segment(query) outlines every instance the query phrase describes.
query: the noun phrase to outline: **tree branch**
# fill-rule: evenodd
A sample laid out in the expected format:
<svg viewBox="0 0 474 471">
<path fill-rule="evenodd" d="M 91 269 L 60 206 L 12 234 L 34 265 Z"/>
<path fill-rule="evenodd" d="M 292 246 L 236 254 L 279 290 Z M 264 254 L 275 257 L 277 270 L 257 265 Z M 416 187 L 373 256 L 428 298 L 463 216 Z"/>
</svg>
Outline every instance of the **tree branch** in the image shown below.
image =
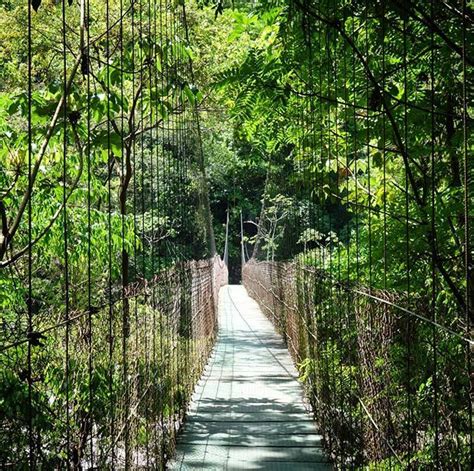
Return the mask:
<svg viewBox="0 0 474 471">
<path fill-rule="evenodd" d="M 33 186 L 35 182 L 43 159 L 62 111 L 66 103 L 66 99 L 72 86 L 73 81 L 81 63 L 84 53 L 84 40 L 85 18 L 84 14 L 85 6 L 85 2 L 81 1 L 80 42 L 80 53 L 75 62 L 65 86 L 64 94 L 61 97 L 54 113 L 41 146 L 34 166 L 29 177 L 28 185 L 20 204 L 15 218 L 10 226 L 8 237 L 3 239 L 0 249 L 0 261 L 4 257 L 10 243 L 19 228 L 22 218 L 32 194 Z"/>
<path fill-rule="evenodd" d="M 15 262 L 24 255 L 47 234 L 62 212 L 65 206 L 79 183 L 83 170 L 83 148 L 76 130 L 73 125 L 73 132 L 75 139 L 76 146 L 80 156 L 78 173 L 66 196 L 65 201 L 61 204 L 53 215 L 49 222 L 33 240 L 5 261 L 0 262 L 0 269 L 8 266 Z M 0 210 L 3 203 L 0 202 Z M 2 216 L 2 222 L 3 220 L 3 214 Z"/>
<path fill-rule="evenodd" d="M 398 7 L 408 12 L 413 19 L 417 20 L 423 24 L 429 29 L 438 35 L 446 44 L 451 50 L 455 52 L 461 57 L 463 57 L 463 49 L 458 45 L 452 41 L 449 37 L 434 21 L 434 19 L 418 6 L 414 4 L 409 0 L 405 0 L 401 4 L 396 0 L 393 1 L 398 5 Z M 474 65 L 474 60 L 466 56 L 465 59 L 468 64 L 472 66 Z M 405 8 L 407 4 L 409 8 Z"/>
<path fill-rule="evenodd" d="M 300 0 L 295 0 L 295 2 L 303 12 L 305 12 L 317 20 L 336 30 L 344 39 L 354 52 L 362 64 L 368 78 L 377 92 L 381 97 L 383 107 L 392 127 L 396 143 L 402 156 L 407 176 L 413 191 L 413 196 L 425 220 L 426 214 L 424 199 L 420 194 L 414 178 L 414 176 L 409 164 L 409 157 L 402 139 L 401 134 L 387 100 L 385 92 L 373 74 L 366 59 L 353 40 L 346 32 L 339 21 L 327 19 L 300 2 Z M 460 307 L 465 310 L 465 300 L 463 295 L 453 281 L 450 275 L 445 269 L 440 259 L 436 244 L 436 233 L 430 233 L 427 238 L 433 254 L 433 259 L 436 266 L 447 284 L 451 290 Z"/>
</svg>

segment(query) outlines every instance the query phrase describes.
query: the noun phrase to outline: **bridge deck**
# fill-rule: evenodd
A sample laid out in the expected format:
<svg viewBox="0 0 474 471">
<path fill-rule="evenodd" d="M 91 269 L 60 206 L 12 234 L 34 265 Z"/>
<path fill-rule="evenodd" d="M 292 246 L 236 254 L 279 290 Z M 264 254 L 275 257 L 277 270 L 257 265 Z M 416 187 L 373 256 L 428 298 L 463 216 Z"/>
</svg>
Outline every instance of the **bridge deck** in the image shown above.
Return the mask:
<svg viewBox="0 0 474 471">
<path fill-rule="evenodd" d="M 178 470 L 197 469 L 210 470 L 316 470 L 330 469 L 321 446 L 321 437 L 317 432 L 313 421 L 304 406 L 302 389 L 297 380 L 297 373 L 282 339 L 243 287 L 235 285 L 223 287 L 220 294 L 219 319 L 220 325 L 217 343 L 204 374 L 195 391 L 183 433 L 179 437 L 176 458 L 168 468 Z"/>
</svg>

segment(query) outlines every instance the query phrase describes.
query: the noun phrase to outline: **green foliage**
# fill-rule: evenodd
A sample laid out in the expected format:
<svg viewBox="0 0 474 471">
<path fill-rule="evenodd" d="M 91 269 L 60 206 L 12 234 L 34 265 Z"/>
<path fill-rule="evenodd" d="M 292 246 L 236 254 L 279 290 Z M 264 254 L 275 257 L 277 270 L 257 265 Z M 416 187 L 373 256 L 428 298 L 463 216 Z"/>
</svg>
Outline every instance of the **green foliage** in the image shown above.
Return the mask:
<svg viewBox="0 0 474 471">
<path fill-rule="evenodd" d="M 343 448 L 348 446 L 351 433 L 332 396 L 344 390 L 354 423 L 363 423 L 362 437 L 377 450 L 364 456 L 361 442 L 354 440 L 353 461 L 376 469 L 395 466 L 388 449 L 378 448 L 356 394 L 374 411 L 389 405 L 402 425 L 408 421 L 406 391 L 415 405 L 419 447 L 409 450 L 405 445 L 409 439 L 397 428 L 402 466 L 427 467 L 434 454 L 432 404 L 436 379 L 444 389 L 443 455 L 447 467 L 464 457 L 464 436 L 452 434 L 465 420 L 465 413 L 448 414 L 464 407 L 466 382 L 465 361 L 461 342 L 443 330 L 436 346 L 439 376 L 435 378 L 430 361 L 435 353 L 430 324 L 394 316 L 401 327 L 382 347 L 363 337 L 368 315 L 384 316 L 385 309 L 361 296 L 350 300 L 344 286 L 394 299 L 405 308 L 458 333 L 466 331 L 464 296 L 474 286 L 466 277 L 466 261 L 472 265 L 472 253 L 465 253 L 465 229 L 473 207 L 471 159 L 464 159 L 473 152 L 471 91 L 472 84 L 472 30 L 463 34 L 459 12 L 452 2 L 433 2 L 432 12 L 421 0 L 405 5 L 395 1 L 376 2 L 272 0 L 186 2 L 187 28 L 164 21 L 158 33 L 151 28 L 154 12 L 135 2 L 125 21 L 117 23 L 123 2 L 90 0 L 89 23 L 81 26 L 80 2 L 66 2 L 67 71 L 63 77 L 62 1 L 30 0 L 32 19 L 31 53 L 28 57 L 27 1 L 8 0 L 0 5 L 0 296 L 2 345 L 13 346 L 0 354 L 1 464 L 8 463 L 14 453 L 20 463 L 27 463 L 29 404 L 33 404 L 33 425 L 45 468 L 65 466 L 66 410 L 73 418 L 72 440 L 81 456 L 91 426 L 109 450 L 110 404 L 118 405 L 121 421 L 127 421 L 128 382 L 119 345 L 132 348 L 137 390 L 149 389 L 152 401 L 137 408 L 132 446 L 142 447 L 151 439 L 145 411 L 171 419 L 181 411 L 196 371 L 185 386 L 176 379 L 186 373 L 168 352 L 206 351 L 196 340 L 171 332 L 167 310 L 145 296 L 126 303 L 122 289 L 149 283 L 177 261 L 206 256 L 206 183 L 219 250 L 224 247 L 226 212 L 230 215 L 230 259 L 237 272 L 240 261 L 240 209 L 243 213 L 246 241 L 257 256 L 271 261 L 293 259 L 317 276 L 312 287 L 300 279 L 305 320 L 318 324 L 319 345 L 299 332 L 302 379 L 321 402 L 335 408 L 335 418 L 319 411 L 322 424 L 333 423 Z M 356 342 L 374 347 L 365 365 L 353 357 Z M 181 17 L 183 1 L 165 2 L 165 18 Z M 162 349 L 152 362 L 147 356 L 152 334 L 162 337 Z M 337 322 L 350 305 L 357 313 L 345 326 Z M 159 298 L 172 305 L 171 286 L 160 287 Z M 86 319 L 92 306 L 95 337 L 90 341 Z M 84 369 L 91 347 L 95 353 L 92 376 Z M 65 335 L 65 315 L 81 318 Z M 28 355 L 34 368 L 32 386 L 26 384 Z M 358 386 L 372 377 L 377 394 Z M 70 340 L 71 362 L 64 364 L 66 336 Z M 59 104 L 69 78 L 65 114 Z M 30 329 L 34 331 L 30 353 L 24 339 Z M 31 97 L 27 94 L 29 57 L 31 61 Z M 416 342 L 401 335 L 407 323 Z M 86 32 L 90 48 L 81 43 L 81 28 Z M 465 71 L 459 47 L 466 42 Z M 65 384 L 64 369 L 68 366 L 71 389 Z M 29 192 L 29 169 L 37 169 Z M 70 287 L 66 312 L 65 283 Z M 437 29 L 422 18 L 432 16 Z M 414 372 L 406 371 L 408 355 Z M 93 409 L 87 396 L 94 390 Z M 393 426 L 377 416 L 387 430 Z M 115 334 L 113 352 L 107 351 Z"/>
<path fill-rule="evenodd" d="M 181 305 L 171 266 L 179 272 L 181 288 L 190 290 L 190 277 L 181 261 L 206 256 L 205 231 L 196 231 L 203 204 L 195 189 L 201 173 L 200 139 L 195 110 L 203 95 L 192 79 L 190 61 L 193 56 L 184 31 L 182 4 L 164 1 L 161 11 L 147 8 L 143 2 L 132 5 L 116 0 L 66 3 L 66 45 L 62 44 L 62 3 L 54 0 L 31 1 L 31 53 L 28 57 L 28 2 L 13 0 L 0 5 L 0 345 L 0 466 L 27 467 L 30 450 L 38 467 L 48 469 L 91 465 L 91 435 L 97 467 L 110 467 L 114 448 L 142 450 L 151 444 L 151 422 L 170 429 L 157 437 L 155 459 L 164 459 L 162 447 L 172 446 L 175 420 L 179 420 L 210 345 L 211 333 L 197 337 L 177 334 L 170 319 L 190 316 L 191 303 Z M 151 25 L 166 9 L 167 21 L 155 30 Z M 28 58 L 31 62 L 31 96 L 28 92 Z M 87 3 L 89 19 L 83 24 L 84 7 Z M 152 299 L 146 294 L 152 286 Z"/>
<path fill-rule="evenodd" d="M 328 442 L 336 435 L 342 441 L 333 445 L 343 451 L 351 434 L 330 394 L 338 394 L 337 383 L 350 395 L 355 392 L 346 382 L 368 381 L 371 374 L 380 382 L 362 398 L 371 411 L 391 407 L 391 425 L 381 416 L 375 417 L 387 431 L 399 421 L 407 427 L 408 405 L 402 394 L 409 377 L 417 430 L 417 446 L 408 452 L 404 444 L 413 438 L 392 433 L 403 467 L 411 460 L 413 467 L 426 467 L 435 460 L 433 409 L 443 417 L 438 433 L 440 444 L 439 458 L 447 468 L 469 458 L 465 457 L 468 365 L 459 355 L 464 346 L 458 335 L 471 338 L 466 319 L 465 299 L 474 295 L 474 282 L 466 267 L 472 264 L 472 230 L 467 241 L 465 229 L 472 216 L 474 179 L 470 156 L 474 148 L 472 122 L 473 62 L 467 56 L 463 65 L 462 44 L 471 53 L 474 38 L 470 29 L 463 27 L 462 13 L 450 10 L 446 3 L 401 2 L 279 1 L 261 1 L 246 11 L 235 11 L 230 43 L 253 38 L 243 57 L 218 74 L 214 86 L 229 109 L 239 139 L 260 152 L 269 163 L 259 228 L 264 228 L 255 240 L 256 246 L 267 243 L 267 249 L 254 252 L 262 259 L 288 260 L 292 258 L 321 276 L 314 283 L 329 284 L 315 294 L 308 288 L 317 319 L 311 302 L 300 313 L 318 324 L 318 346 L 309 338 L 301 352 L 303 377 L 318 385 L 314 397 L 332 410 L 321 412 L 319 424 L 328 425 Z M 350 342 L 369 343 L 360 324 L 338 326 L 336 320 L 347 307 L 343 303 L 345 286 L 363 293 L 379 292 L 383 299 L 396 300 L 400 308 L 392 316 L 402 315 L 401 324 L 419 316 L 409 338 L 394 336 L 388 352 L 366 358 L 366 365 L 348 360 Z M 397 463 L 386 444 L 375 444 L 375 433 L 363 429 L 361 443 L 355 439 L 354 461 L 378 469 Z M 282 219 L 278 237 L 265 240 L 280 205 L 271 201 L 279 197 L 292 200 L 291 211 Z M 356 300 L 361 313 L 385 319 L 387 306 Z M 348 401 L 355 420 L 368 421 L 359 404 Z M 433 348 L 431 319 L 438 321 L 439 351 Z M 436 357 L 439 379 L 435 389 L 432 359 Z M 407 361 L 413 361 L 411 374 L 406 372 Z M 433 407 L 435 394 L 443 396 Z M 467 16 L 472 16 L 472 6 L 467 6 Z M 444 327 L 458 334 L 447 334 Z"/>
</svg>

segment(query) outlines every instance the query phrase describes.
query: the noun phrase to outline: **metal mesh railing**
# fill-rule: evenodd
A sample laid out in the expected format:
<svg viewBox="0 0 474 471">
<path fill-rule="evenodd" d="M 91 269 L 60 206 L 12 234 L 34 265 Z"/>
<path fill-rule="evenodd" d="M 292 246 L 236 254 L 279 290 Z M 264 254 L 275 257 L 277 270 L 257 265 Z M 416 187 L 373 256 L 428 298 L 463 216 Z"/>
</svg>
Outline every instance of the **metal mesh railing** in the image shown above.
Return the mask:
<svg viewBox="0 0 474 471">
<path fill-rule="evenodd" d="M 297 262 L 258 262 L 251 260 L 243 268 L 243 284 L 284 337 L 295 362 L 298 366 L 319 427 L 324 436 L 326 444 L 337 464 L 341 466 L 357 466 L 372 462 L 393 466 L 423 467 L 431 464 L 435 437 L 432 431 L 432 395 L 436 391 L 439 408 L 439 451 L 443 469 L 466 469 L 470 459 L 469 384 L 469 364 L 465 353 L 469 341 L 442 325 L 436 325 L 428 319 L 426 312 L 429 308 L 424 298 L 407 300 L 389 291 L 370 290 L 332 280 L 324 273 Z M 432 375 L 430 359 L 434 329 L 436 333 L 440 353 L 436 389 L 429 379 Z"/>
<path fill-rule="evenodd" d="M 69 320 L 69 343 L 67 352 L 64 343 L 64 322 L 58 322 L 54 311 L 35 316 L 32 335 L 28 339 L 26 330 L 19 325 L 13 334 L 3 325 L 0 357 L 2 377 L 3 400 L 15 402 L 16 409 L 1 418 L 1 444 L 0 463 L 2 467 L 20 469 L 29 462 L 29 438 L 25 431 L 29 411 L 25 368 L 28 346 L 31 342 L 31 363 L 33 418 L 33 454 L 36 467 L 47 469 L 60 468 L 67 465 L 80 469 L 120 467 L 161 468 L 172 452 L 177 431 L 183 419 L 191 393 L 201 373 L 213 344 L 217 326 L 217 299 L 219 287 L 226 283 L 226 268 L 218 256 L 209 260 L 185 262 L 161 273 L 148 282 L 131 285 L 127 293 L 130 315 L 125 328 L 122 318 L 122 300 L 87 312 L 75 313 Z M 68 371 L 66 386 L 65 367 Z M 110 325 L 110 312 L 114 321 Z"/>
</svg>

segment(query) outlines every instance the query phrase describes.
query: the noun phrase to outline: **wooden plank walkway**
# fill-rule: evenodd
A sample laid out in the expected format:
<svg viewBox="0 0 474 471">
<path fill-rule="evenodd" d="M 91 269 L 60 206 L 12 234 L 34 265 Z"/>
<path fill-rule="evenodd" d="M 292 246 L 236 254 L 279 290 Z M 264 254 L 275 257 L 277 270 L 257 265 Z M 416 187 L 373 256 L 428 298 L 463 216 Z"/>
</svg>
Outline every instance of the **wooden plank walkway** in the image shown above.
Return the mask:
<svg viewBox="0 0 474 471">
<path fill-rule="evenodd" d="M 303 403 L 303 391 L 297 380 L 297 372 L 281 338 L 259 308 L 256 302 L 250 298 L 243 286 L 233 285 L 221 288 L 219 311 L 219 334 L 214 351 L 194 394 L 187 420 L 178 441 L 176 458 L 168 465 L 168 469 L 179 470 L 199 469 L 204 470 L 262 470 L 281 471 L 324 470 L 331 469 L 321 446 L 321 437 L 317 432 L 314 424 Z"/>
</svg>

